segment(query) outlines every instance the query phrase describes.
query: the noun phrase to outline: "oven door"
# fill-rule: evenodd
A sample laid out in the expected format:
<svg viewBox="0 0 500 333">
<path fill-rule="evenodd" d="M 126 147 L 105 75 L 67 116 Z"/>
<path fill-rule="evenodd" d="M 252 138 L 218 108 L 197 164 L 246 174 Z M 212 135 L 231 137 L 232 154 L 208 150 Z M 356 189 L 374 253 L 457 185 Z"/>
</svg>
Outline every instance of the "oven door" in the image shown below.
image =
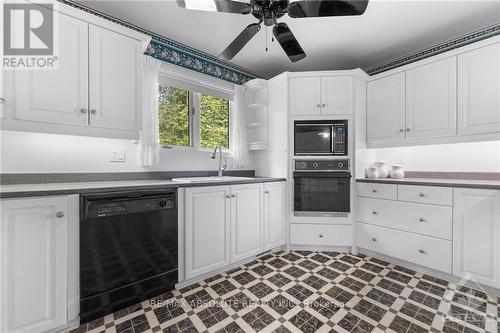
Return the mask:
<svg viewBox="0 0 500 333">
<path fill-rule="evenodd" d="M 294 215 L 299 216 L 346 216 L 350 211 L 350 182 L 351 174 L 347 172 L 294 172 Z"/>
<path fill-rule="evenodd" d="M 331 123 L 304 123 L 296 122 L 294 128 L 294 149 L 295 155 L 333 155 L 333 149 L 332 132 L 333 128 Z"/>
</svg>

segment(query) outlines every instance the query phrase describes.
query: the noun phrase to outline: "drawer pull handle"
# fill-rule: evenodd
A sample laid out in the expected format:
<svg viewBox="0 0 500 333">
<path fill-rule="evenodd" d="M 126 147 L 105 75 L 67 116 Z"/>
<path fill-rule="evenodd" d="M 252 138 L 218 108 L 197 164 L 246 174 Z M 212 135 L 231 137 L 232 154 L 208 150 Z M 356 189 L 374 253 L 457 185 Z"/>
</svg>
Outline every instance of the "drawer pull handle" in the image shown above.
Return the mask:
<svg viewBox="0 0 500 333">
<path fill-rule="evenodd" d="M 60 211 L 56 213 L 56 217 L 59 218 L 65 217 L 63 216 L 65 215 L 64 212 Z"/>
<path fill-rule="evenodd" d="M 423 249 L 419 249 L 419 253 L 424 254 L 425 254 L 425 251 Z"/>
<path fill-rule="evenodd" d="M 377 193 L 378 192 L 375 188 L 374 190 L 373 188 L 372 193 Z"/>
<path fill-rule="evenodd" d="M 423 218 L 419 218 L 419 222 L 425 222 L 425 219 Z"/>
<path fill-rule="evenodd" d="M 372 238 L 372 241 L 375 242 L 378 240 L 376 238 Z"/>
<path fill-rule="evenodd" d="M 423 197 L 426 195 L 423 193 L 419 193 L 419 197 Z"/>
<path fill-rule="evenodd" d="M 319 234 L 319 238 L 323 238 L 323 234 Z"/>
<path fill-rule="evenodd" d="M 231 195 L 229 194 L 225 196 L 227 197 L 225 198 L 231 198 Z"/>
<path fill-rule="evenodd" d="M 377 215 L 379 213 L 376 211 L 372 211 L 373 216 L 374 215 Z"/>
</svg>

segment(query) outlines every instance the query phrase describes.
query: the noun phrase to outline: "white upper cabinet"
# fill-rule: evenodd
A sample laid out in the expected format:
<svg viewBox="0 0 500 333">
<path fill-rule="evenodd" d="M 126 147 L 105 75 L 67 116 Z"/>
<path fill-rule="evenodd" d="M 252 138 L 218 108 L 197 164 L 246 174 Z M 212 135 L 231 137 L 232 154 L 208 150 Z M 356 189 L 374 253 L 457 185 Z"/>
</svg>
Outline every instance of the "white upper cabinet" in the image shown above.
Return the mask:
<svg viewBox="0 0 500 333">
<path fill-rule="evenodd" d="M 456 134 L 456 58 L 452 57 L 406 71 L 406 139 L 452 136 Z"/>
<path fill-rule="evenodd" d="M 344 114 L 348 114 L 352 113 L 353 105 L 353 81 L 351 76 L 333 76 L 329 77 L 321 77 L 321 114 L 329 115 Z"/>
<path fill-rule="evenodd" d="M 252 256 L 262 252 L 263 206 L 263 184 L 246 184 L 244 185 L 231 186 L 232 198 L 231 203 L 232 207 L 231 228 L 231 258 L 232 262 L 238 261 Z"/>
<path fill-rule="evenodd" d="M 2 282 L 0 289 L 0 331 L 5 333 L 42 332 L 53 330 L 66 324 L 67 320 L 67 232 L 68 214 L 66 197 L 37 198 L 4 200 L 0 202 L 1 211 L 0 236 L 1 253 L 0 278 Z"/>
<path fill-rule="evenodd" d="M 389 76 L 367 83 L 367 138 L 369 143 L 380 142 L 402 142 L 405 137 L 405 73 L 400 73 Z"/>
<path fill-rule="evenodd" d="M 472 134 L 500 132 L 500 43 L 496 44 L 465 53 L 458 56 L 458 134 Z"/>
<path fill-rule="evenodd" d="M 58 70 L 20 70 L 12 72 L 13 78 L 14 100 L 12 104 L 14 118 L 20 120 L 87 126 L 88 122 L 88 24 L 64 15 L 59 15 L 59 40 Z"/>
<path fill-rule="evenodd" d="M 321 77 L 294 77 L 289 79 L 290 95 L 290 115 L 327 115 L 348 114 L 352 113 L 353 105 L 353 80 L 351 76 L 325 76 Z"/>
<path fill-rule="evenodd" d="M 289 82 L 290 96 L 290 115 L 315 115 L 320 113 L 321 101 L 321 81 L 320 77 L 302 77 L 300 78 L 290 78 Z"/>
<path fill-rule="evenodd" d="M 137 130 L 139 126 L 139 112 L 141 105 L 141 83 L 142 77 L 141 73 L 142 55 L 141 44 L 133 39 L 102 28 L 90 25 L 89 29 L 90 99 L 90 123 L 94 126 L 106 128 L 116 128 L 128 130 Z"/>
<path fill-rule="evenodd" d="M 500 289 L 500 190 L 495 190 L 458 188 L 454 190 L 453 215 L 453 241 L 454 275 L 467 278 L 469 273 L 475 281 Z"/>
</svg>

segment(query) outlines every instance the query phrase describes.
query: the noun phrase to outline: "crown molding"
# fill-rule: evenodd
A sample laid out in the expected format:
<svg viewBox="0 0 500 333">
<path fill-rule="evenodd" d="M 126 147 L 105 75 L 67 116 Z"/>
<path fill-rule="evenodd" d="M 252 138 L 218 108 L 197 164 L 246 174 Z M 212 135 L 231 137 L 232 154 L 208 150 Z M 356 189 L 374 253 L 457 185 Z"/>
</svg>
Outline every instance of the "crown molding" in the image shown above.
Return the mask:
<svg viewBox="0 0 500 333">
<path fill-rule="evenodd" d="M 370 68 L 364 71 L 371 76 L 402 66 L 427 58 L 480 41 L 489 38 L 500 35 L 500 24 L 494 25 L 469 34 L 462 36 L 434 46 L 393 60 Z"/>
</svg>

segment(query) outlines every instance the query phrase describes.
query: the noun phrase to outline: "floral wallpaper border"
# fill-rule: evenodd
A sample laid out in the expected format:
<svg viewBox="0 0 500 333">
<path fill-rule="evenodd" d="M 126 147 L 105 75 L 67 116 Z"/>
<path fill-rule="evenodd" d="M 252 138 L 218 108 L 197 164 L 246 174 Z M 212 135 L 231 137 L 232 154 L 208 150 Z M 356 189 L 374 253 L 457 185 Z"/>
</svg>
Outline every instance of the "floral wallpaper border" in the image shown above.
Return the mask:
<svg viewBox="0 0 500 333">
<path fill-rule="evenodd" d="M 437 45 L 433 47 L 386 63 L 369 69 L 365 70 L 367 74 L 371 76 L 377 74 L 414 62 L 451 50 L 498 35 L 500 35 L 500 23 L 464 36 Z"/>
<path fill-rule="evenodd" d="M 159 35 L 121 20 L 95 10 L 70 0 L 56 0 L 62 3 L 128 28 L 141 32 L 152 37 L 152 40 L 145 53 L 158 59 L 192 70 L 237 84 L 242 84 L 250 80 L 257 78 L 267 78 L 248 70 L 240 67 L 198 50 Z"/>
</svg>

